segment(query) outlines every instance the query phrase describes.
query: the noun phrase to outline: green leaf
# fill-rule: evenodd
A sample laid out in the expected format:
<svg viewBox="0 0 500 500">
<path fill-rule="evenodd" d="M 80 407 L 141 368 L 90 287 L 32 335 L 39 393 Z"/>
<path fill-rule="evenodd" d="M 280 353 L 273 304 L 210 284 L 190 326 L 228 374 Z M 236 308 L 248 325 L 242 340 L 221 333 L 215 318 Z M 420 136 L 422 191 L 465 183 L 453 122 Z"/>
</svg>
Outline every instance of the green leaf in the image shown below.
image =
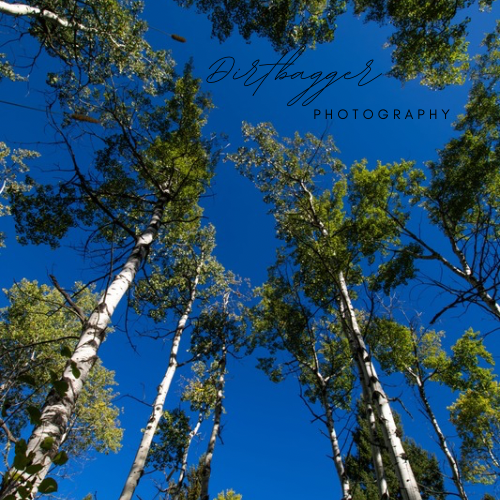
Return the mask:
<svg viewBox="0 0 500 500">
<path fill-rule="evenodd" d="M 61 355 L 68 358 L 72 356 L 72 352 L 70 348 L 67 346 L 63 346 L 61 349 Z"/>
<path fill-rule="evenodd" d="M 24 470 L 28 463 L 28 458 L 24 455 L 18 455 L 16 454 L 13 461 L 13 467 L 16 469 L 20 470 Z"/>
<path fill-rule="evenodd" d="M 64 397 L 69 387 L 69 384 L 64 380 L 60 380 L 53 382 L 53 384 L 54 388 L 61 397 Z"/>
<path fill-rule="evenodd" d="M 29 416 L 31 424 L 36 425 L 37 425 L 41 424 L 41 412 L 38 408 L 33 406 L 29 406 L 27 409 Z"/>
<path fill-rule="evenodd" d="M 3 406 L 1 414 L 4 419 L 7 415 L 7 412 L 10 407 L 12 406 L 10 402 L 8 401 L 6 401 Z"/>
<path fill-rule="evenodd" d="M 64 465 L 68 460 L 69 458 L 66 452 L 64 451 L 60 451 L 52 460 L 52 461 L 55 465 L 60 466 Z"/>
<path fill-rule="evenodd" d="M 38 490 L 41 493 L 47 494 L 56 492 L 58 490 L 58 486 L 56 481 L 52 478 L 46 478 L 41 482 Z"/>
<path fill-rule="evenodd" d="M 21 382 L 25 383 L 33 387 L 36 387 L 37 385 L 35 378 L 33 376 L 26 374 L 19 376 L 18 380 Z"/>
<path fill-rule="evenodd" d="M 53 446 L 55 440 L 54 437 L 46 437 L 42 442 L 40 445 L 41 448 L 46 451 L 51 450 L 51 449 Z"/>
<path fill-rule="evenodd" d="M 26 473 L 30 474 L 31 475 L 37 474 L 39 471 L 43 469 L 43 465 L 41 464 L 34 464 L 27 467 L 26 468 Z"/>
<path fill-rule="evenodd" d="M 25 498 L 29 498 L 30 492 L 27 488 L 21 485 L 20 484 L 17 488 L 17 492 L 23 499 Z"/>
<path fill-rule="evenodd" d="M 24 439 L 20 439 L 16 442 L 15 447 L 15 454 L 18 455 L 26 455 L 27 449 L 27 443 Z"/>
<path fill-rule="evenodd" d="M 80 378 L 81 374 L 81 373 L 77 366 L 75 361 L 71 361 L 71 368 L 73 376 L 77 379 Z"/>
<path fill-rule="evenodd" d="M 27 449 L 27 444 L 24 439 L 20 439 L 15 446 L 15 454 L 13 464 L 14 468 L 19 470 L 23 470 L 27 465 L 29 460 L 26 455 Z"/>
</svg>

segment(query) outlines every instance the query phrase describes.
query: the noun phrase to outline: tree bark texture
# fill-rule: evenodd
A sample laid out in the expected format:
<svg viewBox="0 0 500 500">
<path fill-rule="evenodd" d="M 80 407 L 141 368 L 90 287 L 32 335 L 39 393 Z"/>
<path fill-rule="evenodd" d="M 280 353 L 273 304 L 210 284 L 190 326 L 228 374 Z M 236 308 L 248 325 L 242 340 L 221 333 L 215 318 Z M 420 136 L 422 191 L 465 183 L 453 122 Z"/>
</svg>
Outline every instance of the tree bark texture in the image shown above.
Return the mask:
<svg viewBox="0 0 500 500">
<path fill-rule="evenodd" d="M 147 424 L 140 444 L 130 471 L 120 496 L 120 500 L 130 500 L 132 497 L 141 477 L 144 472 L 146 461 L 151 445 L 154 436 L 163 413 L 164 404 L 172 381 L 178 365 L 177 358 L 181 338 L 196 298 L 196 289 L 198 285 L 200 275 L 201 265 L 197 268 L 197 274 L 192 284 L 191 293 L 187 304 L 183 313 L 178 322 L 171 348 L 168 366 L 163 379 L 161 383 L 158 387 L 157 395 L 154 402 L 152 412 Z"/>
<path fill-rule="evenodd" d="M 27 455 L 32 458 L 30 465 L 39 465 L 43 468 L 38 472 L 29 476 L 22 471 L 12 467 L 5 476 L 0 494 L 0 499 L 4 500 L 8 495 L 13 495 L 17 500 L 22 498 L 18 491 L 20 485 L 31 490 L 30 499 L 38 493 L 36 486 L 40 484 L 47 472 L 52 460 L 58 452 L 76 405 L 77 399 L 97 358 L 98 350 L 105 337 L 107 327 L 118 304 L 133 282 L 138 271 L 144 262 L 157 235 L 168 199 L 168 195 L 162 195 L 155 206 L 149 224 L 138 238 L 122 270 L 113 280 L 101 297 L 98 304 L 84 325 L 80 340 L 66 366 L 62 377 L 48 395 L 42 410 L 40 424 L 35 427 L 27 444 Z"/>
</svg>

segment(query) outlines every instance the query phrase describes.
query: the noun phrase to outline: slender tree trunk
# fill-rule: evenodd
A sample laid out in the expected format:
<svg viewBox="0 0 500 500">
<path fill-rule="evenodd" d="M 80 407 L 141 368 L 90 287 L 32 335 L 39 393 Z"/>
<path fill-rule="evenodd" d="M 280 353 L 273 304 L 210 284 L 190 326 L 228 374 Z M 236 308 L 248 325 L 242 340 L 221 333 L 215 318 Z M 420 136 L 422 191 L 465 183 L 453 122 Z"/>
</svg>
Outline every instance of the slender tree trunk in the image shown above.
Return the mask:
<svg viewBox="0 0 500 500">
<path fill-rule="evenodd" d="M 367 390 L 368 384 L 361 381 L 364 402 L 369 426 L 371 455 L 376 477 L 377 485 L 379 492 L 379 499 L 384 500 L 390 498 L 390 494 L 389 490 L 379 441 L 379 437 L 375 413 L 373 407 L 370 394 Z M 349 336 L 349 341 L 354 360 L 356 364 L 359 378 L 363 377 L 363 371 L 359 364 L 359 360 L 355 353 L 356 349 L 352 341 L 352 336 Z M 343 317 L 345 316 L 345 308 L 342 302 L 340 302 L 340 310 Z"/>
<path fill-rule="evenodd" d="M 376 416 L 371 401 L 367 399 L 367 395 L 364 396 L 365 401 L 365 405 L 367 413 L 370 432 L 370 443 L 373 463 L 375 471 L 379 493 L 380 500 L 390 499 L 390 494 L 385 473 L 385 468 L 383 462 L 382 454 L 379 442 L 376 421 Z"/>
<path fill-rule="evenodd" d="M 448 447 L 445 436 L 440 427 L 436 417 L 429 403 L 425 389 L 425 386 L 420 377 L 420 376 L 411 374 L 415 377 L 419 395 L 424 407 L 426 413 L 433 427 L 438 439 L 440 447 L 447 459 L 452 472 L 452 478 L 459 495 L 462 500 L 468 500 L 462 481 L 459 467 L 455 458 Z"/>
<path fill-rule="evenodd" d="M 179 495 L 187 472 L 188 460 L 189 449 L 194 438 L 198 433 L 204 418 L 203 412 L 200 412 L 197 423 L 196 424 L 189 434 L 188 441 L 186 448 L 185 448 L 182 460 L 182 465 L 180 471 L 178 480 L 173 493 L 171 493 L 172 497 L 172 500 L 177 500 Z"/>
<path fill-rule="evenodd" d="M 128 476 L 120 496 L 120 500 L 130 500 L 132 497 L 141 477 L 144 472 L 147 457 L 162 414 L 165 401 L 167 395 L 178 364 L 177 357 L 181 338 L 196 298 L 196 289 L 198 285 L 202 263 L 199 264 L 194 281 L 193 279 L 190 297 L 186 306 L 184 312 L 178 322 L 171 349 L 169 360 L 169 364 L 161 384 L 158 386 L 157 395 L 153 405 L 153 409 Z"/>
<path fill-rule="evenodd" d="M 86 28 L 82 25 L 77 25 L 47 9 L 43 9 L 24 4 L 17 4 L 0 1 L 0 13 L 16 17 L 23 16 L 42 18 L 55 22 L 64 28 L 76 28 L 86 30 Z"/>
<path fill-rule="evenodd" d="M 387 396 L 378 377 L 370 355 L 367 350 L 360 330 L 343 273 L 338 272 L 338 281 L 341 305 L 342 305 L 346 330 L 358 369 L 364 393 L 369 395 L 369 399 L 376 408 L 384 439 L 395 472 L 398 479 L 401 494 L 404 500 L 421 500 L 419 489 L 410 464 L 398 435 L 397 429 Z"/>
<path fill-rule="evenodd" d="M 209 484 L 211 472 L 211 464 L 215 447 L 217 436 L 219 435 L 223 406 L 223 395 L 225 380 L 226 356 L 226 346 L 224 345 L 222 349 L 222 354 L 219 367 L 220 372 L 217 386 L 217 393 L 214 414 L 214 420 L 212 430 L 203 465 L 201 481 L 201 487 L 200 500 L 209 500 Z"/>
<path fill-rule="evenodd" d="M 132 251 L 120 273 L 116 276 L 101 297 L 98 304 L 84 325 L 80 340 L 66 366 L 62 377 L 48 395 L 42 410 L 41 423 L 35 427 L 27 445 L 27 455 L 32 455 L 31 465 L 41 465 L 42 469 L 29 477 L 13 466 L 5 476 L 0 494 L 1 500 L 12 494 L 16 500 L 22 499 L 17 486 L 22 485 L 31 491 L 30 498 L 33 498 L 37 491 L 32 485 L 41 483 L 53 458 L 57 454 L 79 396 L 91 369 L 97 359 L 98 350 L 105 337 L 107 327 L 118 304 L 133 282 L 137 272 L 146 259 L 151 246 L 157 235 L 169 195 L 163 194 L 155 205 L 149 224 L 138 238 Z"/>
<path fill-rule="evenodd" d="M 403 500 L 421 500 L 419 489 L 410 464 L 407 458 L 400 439 L 397 434 L 397 430 L 387 396 L 380 382 L 370 356 L 366 348 L 357 320 L 343 272 L 339 271 L 336 276 L 338 292 L 340 296 L 338 302 L 346 327 L 346 331 L 354 359 L 358 368 L 359 377 L 363 390 L 363 394 L 367 395 L 367 401 L 372 403 L 376 408 L 381 425 L 385 444 L 388 450 L 398 481 Z M 321 236 L 325 238 L 329 238 L 329 233 L 317 213 L 314 206 L 314 197 L 302 180 L 299 185 L 307 198 L 313 225 L 320 230 Z"/>
<path fill-rule="evenodd" d="M 326 388 L 323 386 L 322 397 L 322 402 L 326 417 L 326 423 L 328 430 L 333 455 L 333 459 L 338 476 L 341 483 L 341 487 L 343 496 L 341 500 L 351 500 L 352 498 L 350 491 L 350 485 L 349 481 L 342 457 L 340 448 L 336 432 L 332 411 L 325 393 Z"/>
</svg>

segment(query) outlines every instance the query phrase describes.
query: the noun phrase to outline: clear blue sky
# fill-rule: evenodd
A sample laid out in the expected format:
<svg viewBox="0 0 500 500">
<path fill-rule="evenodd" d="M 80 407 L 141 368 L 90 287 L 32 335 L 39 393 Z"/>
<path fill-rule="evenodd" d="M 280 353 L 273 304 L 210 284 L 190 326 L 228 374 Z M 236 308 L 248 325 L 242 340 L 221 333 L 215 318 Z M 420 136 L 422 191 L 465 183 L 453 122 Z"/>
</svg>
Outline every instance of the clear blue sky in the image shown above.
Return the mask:
<svg viewBox="0 0 500 500">
<path fill-rule="evenodd" d="M 256 86 L 245 87 L 242 80 L 227 78 L 212 84 L 204 82 L 203 89 L 211 93 L 216 108 L 211 112 L 206 132 L 227 133 L 227 150 L 232 151 L 242 143 L 240 131 L 242 120 L 255 124 L 265 121 L 272 122 L 282 136 L 288 136 L 297 131 L 321 135 L 327 126 L 335 139 L 343 162 L 348 165 L 366 157 L 370 163 L 398 161 L 402 158 L 414 160 L 419 164 L 436 157 L 436 152 L 452 135 L 452 123 L 463 110 L 467 93 L 467 87 L 457 87 L 435 92 L 414 82 L 404 85 L 383 75 L 366 86 L 357 86 L 357 79 L 339 81 L 327 89 L 310 105 L 287 106 L 287 102 L 305 87 L 304 81 L 274 81 L 275 71 L 252 96 Z M 243 495 L 244 500 L 339 498 L 340 494 L 328 444 L 299 398 L 297 382 L 290 380 L 275 386 L 254 368 L 254 359 L 230 362 L 223 435 L 224 445 L 218 443 L 215 454 L 211 487 L 212 498 L 223 489 L 232 488 Z M 220 163 L 210 197 L 203 202 L 208 218 L 217 228 L 217 255 L 225 267 L 259 285 L 265 280 L 267 267 L 273 262 L 275 246 L 273 222 L 255 189 L 235 171 L 231 163 Z M 246 71 L 257 58 L 262 63 L 275 63 L 280 58 L 265 40 L 253 39 L 249 45 L 236 34 L 222 45 L 210 37 L 211 28 L 205 17 L 179 8 L 170 1 L 147 2 L 145 16 L 151 26 L 186 38 L 188 43 L 180 44 L 154 30 L 148 34 L 154 48 L 169 48 L 180 68 L 190 57 L 194 59 L 195 75 L 205 80 L 212 71 L 208 68 L 220 58 L 230 56 L 236 60 L 235 67 Z M 316 71 L 358 74 L 373 58 L 371 77 L 390 70 L 390 51 L 383 48 L 388 32 L 374 24 L 364 24 L 349 13 L 339 19 L 334 43 L 306 51 L 295 64 L 306 76 Z M 122 451 L 117 455 L 93 457 L 82 472 L 60 485 L 70 498 L 79 500 L 87 493 L 97 491 L 99 500 L 114 499 L 119 495 L 149 413 L 147 407 L 124 397 L 118 404 L 125 409 L 121 419 L 126 430 Z M 101 353 L 106 366 L 115 370 L 120 392 L 150 402 L 165 368 L 168 345 L 161 349 L 152 341 L 138 341 L 138 354 L 134 353 L 124 336 L 117 331 L 104 343 Z M 16 244 L 9 221 L 2 217 L 0 223 L 9 230 L 8 247 L 0 252 L 3 266 L 0 285 L 6 288 L 24 277 L 48 283 L 47 273 L 55 273 L 66 284 L 89 277 L 88 263 L 76 261 L 69 239 L 61 250 L 51 251 L 46 248 L 23 248 Z M 45 126 L 45 114 L 1 105 L 0 138 L 6 142 L 53 140 L 50 129 Z M 43 107 L 42 83 L 37 82 L 37 70 L 43 75 L 44 67 L 36 67 L 30 83 L 4 84 L 3 98 L 35 107 Z M 475 52 L 484 33 L 492 30 L 498 9 L 491 14 L 480 14 L 474 6 L 470 52 Z M 408 419 L 407 433 L 431 448 L 435 447 L 424 428 L 412 428 Z M 56 148 L 44 147 L 44 166 L 65 161 Z M 142 499 L 154 498 L 147 475 L 141 482 L 138 492 Z M 335 115 L 340 108 L 349 111 L 348 119 L 340 120 Z M 375 115 L 370 121 L 360 116 L 365 109 L 371 109 Z M 380 109 L 388 110 L 390 116 L 384 121 L 376 116 Z M 426 308 L 425 297 L 418 297 L 413 307 Z M 481 317 L 472 315 L 469 321 L 481 329 Z M 324 120 L 325 110 L 334 112 L 334 120 Z M 401 120 L 393 119 L 393 109 L 401 109 Z M 193 449 L 201 452 L 207 444 L 203 440 Z M 398 395 L 399 387 L 389 387 L 388 392 Z M 417 118 L 418 108 L 425 110 L 425 117 Z M 437 119 L 429 118 L 429 111 L 437 110 Z M 403 119 L 410 108 L 414 119 Z M 314 120 L 314 109 L 320 109 L 321 116 Z M 355 108 L 359 110 L 357 120 L 353 117 Z M 446 120 L 441 110 L 449 110 Z"/>
</svg>

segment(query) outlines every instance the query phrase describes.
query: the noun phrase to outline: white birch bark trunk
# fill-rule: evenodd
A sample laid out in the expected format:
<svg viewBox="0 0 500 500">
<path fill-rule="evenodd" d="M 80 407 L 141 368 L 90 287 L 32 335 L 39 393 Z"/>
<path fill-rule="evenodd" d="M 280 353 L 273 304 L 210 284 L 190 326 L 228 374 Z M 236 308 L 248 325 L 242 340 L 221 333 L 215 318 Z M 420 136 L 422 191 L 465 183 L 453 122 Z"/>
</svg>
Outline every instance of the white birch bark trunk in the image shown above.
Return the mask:
<svg viewBox="0 0 500 500">
<path fill-rule="evenodd" d="M 369 395 L 369 399 L 376 408 L 384 439 L 393 467 L 397 477 L 401 494 L 404 500 L 422 500 L 416 480 L 400 439 L 397 434 L 397 429 L 388 399 L 378 377 L 370 355 L 367 350 L 361 333 L 343 274 L 341 271 L 338 275 L 340 299 L 343 307 L 347 333 L 356 363 L 360 372 L 360 381 L 363 387 L 363 392 Z"/>
<path fill-rule="evenodd" d="M 376 476 L 380 500 L 390 499 L 390 494 L 387 481 L 380 447 L 378 443 L 378 437 L 376 421 L 376 416 L 370 400 L 367 400 L 365 395 L 365 404 L 367 413 L 370 432 L 370 442 L 372 458 Z"/>
<path fill-rule="evenodd" d="M 68 28 L 77 28 L 82 30 L 86 30 L 85 26 L 75 24 L 49 10 L 31 6 L 24 4 L 16 4 L 0 1 L 0 13 L 17 17 L 23 16 L 32 17 L 41 17 L 53 21 L 63 27 Z"/>
<path fill-rule="evenodd" d="M 201 485 L 200 500 L 209 500 L 209 484 L 211 472 L 211 464 L 216 443 L 217 436 L 219 435 L 221 421 L 223 406 L 223 395 L 225 380 L 226 356 L 226 348 L 224 345 L 219 368 L 220 372 L 219 376 L 215 408 L 214 413 L 214 420 L 212 430 L 203 465 L 201 481 Z"/>
<path fill-rule="evenodd" d="M 354 360 L 358 369 L 359 377 L 368 407 L 371 401 L 376 406 L 383 433 L 385 443 L 388 449 L 392 464 L 397 476 L 403 500 L 421 500 L 421 496 L 412 470 L 403 448 L 401 441 L 397 435 L 397 430 L 387 397 L 377 376 L 375 369 L 365 345 L 356 317 L 342 270 L 337 275 L 340 298 L 338 302 L 342 315 L 346 322 L 346 329 Z M 313 225 L 319 229 L 322 237 L 329 238 L 329 233 L 316 212 L 314 205 L 314 197 L 302 180 L 299 184 L 307 198 Z M 372 447 L 372 452 L 381 498 L 384 493 L 389 497 L 383 466 L 379 449 Z M 374 433 L 371 422 L 370 427 L 371 433 Z"/>
<path fill-rule="evenodd" d="M 369 391 L 367 390 L 368 384 L 361 381 L 364 402 L 366 410 L 370 436 L 370 446 L 372 458 L 372 462 L 374 467 L 379 495 L 380 500 L 390 499 L 390 495 L 381 451 L 379 443 L 378 432 L 375 413 L 373 408 Z M 355 354 L 356 347 L 351 338 L 348 338 L 357 368 L 359 378 L 363 378 L 363 371 Z M 342 317 L 345 317 L 345 307 L 341 301 L 340 308 Z"/>
<path fill-rule="evenodd" d="M 132 497 L 141 477 L 144 472 L 147 457 L 160 420 L 163 413 L 164 404 L 172 381 L 178 365 L 177 358 L 181 338 L 196 298 L 196 291 L 199 281 L 199 276 L 201 269 L 201 264 L 200 264 L 193 282 L 190 296 L 184 312 L 178 322 L 175 334 L 173 340 L 169 360 L 169 364 L 162 381 L 158 388 L 157 395 L 153 405 L 153 410 L 149 419 L 130 471 L 120 496 L 120 500 L 130 500 Z"/>
<path fill-rule="evenodd" d="M 39 465 L 43 467 L 41 471 L 30 476 L 28 484 L 22 471 L 12 467 L 5 476 L 0 494 L 0 500 L 4 500 L 9 495 L 13 495 L 17 500 L 22 498 L 17 490 L 18 485 L 22 484 L 31 489 L 30 499 L 37 493 L 36 488 L 31 485 L 39 485 L 46 473 L 53 457 L 57 454 L 75 408 L 76 402 L 91 369 L 97 359 L 97 352 L 105 337 L 106 329 L 118 304 L 133 282 L 137 272 L 143 263 L 157 234 L 168 198 L 167 194 L 163 195 L 156 204 L 148 226 L 137 239 L 136 243 L 120 273 L 116 276 L 101 297 L 98 304 L 84 326 L 80 340 L 66 366 L 60 382 L 68 387 L 62 395 L 54 389 L 48 395 L 42 410 L 41 423 L 34 429 L 28 442 L 27 454 L 32 454 L 31 465 Z M 17 475 L 15 480 L 9 479 Z"/>
<path fill-rule="evenodd" d="M 172 500 L 177 500 L 179 496 L 187 471 L 188 463 L 188 459 L 189 449 L 194 438 L 198 433 L 204 418 L 203 412 L 200 412 L 198 420 L 195 426 L 189 434 L 188 441 L 187 445 L 184 452 L 182 460 L 182 464 L 179 475 L 178 480 L 173 493 L 172 494 Z"/>
<path fill-rule="evenodd" d="M 334 464 L 340 481 L 343 496 L 341 500 L 351 500 L 352 498 L 350 491 L 350 484 L 347 475 L 342 457 L 337 435 L 335 430 L 335 426 L 331 408 L 328 402 L 326 395 L 323 390 L 322 399 L 323 407 L 325 411 L 327 428 L 328 428 L 329 437 L 332 449 Z"/>
<path fill-rule="evenodd" d="M 41 482 L 51 470 L 52 462 L 48 461 L 45 465 L 43 469 L 39 473 L 34 480 L 32 490 L 37 492 Z M 75 415 L 72 416 L 72 421 L 63 437 L 62 436 L 60 447 L 65 443 L 71 431 L 71 429 L 74 424 L 76 419 Z"/>
<path fill-rule="evenodd" d="M 455 458 L 448 447 L 446 438 L 440 427 L 436 417 L 427 398 L 424 384 L 419 376 L 415 375 L 416 382 L 420 398 L 423 404 L 424 408 L 438 438 L 440 447 L 447 459 L 452 471 L 452 478 L 459 495 L 462 500 L 468 500 L 468 498 L 462 482 L 459 466 Z"/>
</svg>

